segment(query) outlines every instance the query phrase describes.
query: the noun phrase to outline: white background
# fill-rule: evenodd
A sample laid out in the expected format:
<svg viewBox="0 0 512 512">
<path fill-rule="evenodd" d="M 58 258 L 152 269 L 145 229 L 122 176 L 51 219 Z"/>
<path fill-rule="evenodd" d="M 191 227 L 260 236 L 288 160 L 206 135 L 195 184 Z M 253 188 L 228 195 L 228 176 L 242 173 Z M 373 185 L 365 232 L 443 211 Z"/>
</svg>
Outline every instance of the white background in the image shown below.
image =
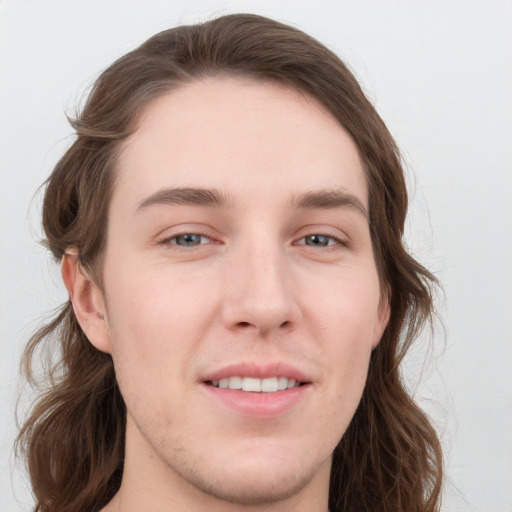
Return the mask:
<svg viewBox="0 0 512 512">
<path fill-rule="evenodd" d="M 512 2 L 508 0 L 374 0 L 256 1 L 0 0 L 0 452 L 0 512 L 29 511 L 31 499 L 26 480 L 16 466 L 11 450 L 16 430 L 13 412 L 20 385 L 17 366 L 24 341 L 45 316 L 65 298 L 57 267 L 37 242 L 40 237 L 39 214 L 41 195 L 36 192 L 71 139 L 64 111 L 71 113 L 99 71 L 154 33 L 174 25 L 198 21 L 219 14 L 244 11 L 264 14 L 302 28 L 329 46 L 348 62 L 398 141 L 406 159 L 411 193 L 411 213 L 407 240 L 416 257 L 434 271 L 445 287 L 438 304 L 446 328 L 435 333 L 430 350 L 425 337 L 407 362 L 407 378 L 418 399 L 432 415 L 442 437 L 446 455 L 447 480 L 443 510 L 450 512 L 512 512 L 512 226 Z M 421 363 L 426 355 L 430 364 Z"/>
</svg>

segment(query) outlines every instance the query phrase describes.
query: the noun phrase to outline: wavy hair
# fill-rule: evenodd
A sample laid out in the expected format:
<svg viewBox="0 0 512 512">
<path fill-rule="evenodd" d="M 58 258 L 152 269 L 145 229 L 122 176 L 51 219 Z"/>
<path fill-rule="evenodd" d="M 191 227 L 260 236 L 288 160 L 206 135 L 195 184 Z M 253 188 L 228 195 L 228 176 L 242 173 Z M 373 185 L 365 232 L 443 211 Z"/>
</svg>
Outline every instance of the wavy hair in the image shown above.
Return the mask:
<svg viewBox="0 0 512 512">
<path fill-rule="evenodd" d="M 91 273 L 101 288 L 102 256 L 107 235 L 108 207 L 115 180 L 117 156 L 123 141 L 135 130 L 139 115 L 150 100 L 166 92 L 208 76 L 225 75 L 277 81 L 313 97 L 322 103 L 350 134 L 358 148 L 364 165 L 368 187 L 370 230 L 381 286 L 390 293 L 391 317 L 378 346 L 372 353 L 367 381 L 361 402 L 349 427 L 333 453 L 329 501 L 331 512 L 434 512 L 439 510 L 442 478 L 442 458 L 439 440 L 430 422 L 405 389 L 398 365 L 424 325 L 432 320 L 435 277 L 409 255 L 402 241 L 408 201 L 400 154 L 391 135 L 346 65 L 329 49 L 297 29 L 257 15 L 240 14 L 224 16 L 204 23 L 164 30 L 115 62 L 98 77 L 80 114 L 72 122 L 77 137 L 47 180 L 43 208 L 43 223 L 48 247 L 58 261 L 70 249 L 78 251 L 80 264 Z M 47 370 L 43 380 L 46 384 L 19 433 L 17 449 L 26 458 L 38 512 L 88 512 L 102 509 L 119 489 L 123 468 L 126 408 L 116 382 L 112 358 L 91 346 L 76 319 L 70 302 L 65 303 L 56 317 L 31 337 L 21 363 L 27 380 L 35 382 L 32 364 L 44 346 L 58 358 Z"/>
</svg>

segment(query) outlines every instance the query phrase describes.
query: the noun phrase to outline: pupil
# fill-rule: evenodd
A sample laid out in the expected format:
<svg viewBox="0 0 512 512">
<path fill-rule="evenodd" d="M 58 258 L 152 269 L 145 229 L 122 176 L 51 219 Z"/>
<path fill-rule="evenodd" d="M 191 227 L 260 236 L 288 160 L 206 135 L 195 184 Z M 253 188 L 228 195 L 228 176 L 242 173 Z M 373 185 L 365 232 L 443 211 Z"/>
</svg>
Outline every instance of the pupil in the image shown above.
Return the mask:
<svg viewBox="0 0 512 512">
<path fill-rule="evenodd" d="M 192 246 L 198 245 L 200 241 L 200 235 L 194 234 L 184 234 L 186 235 L 179 236 L 176 240 L 176 241 L 178 245 Z"/>
<path fill-rule="evenodd" d="M 312 235 L 306 238 L 306 244 L 308 245 L 317 246 L 321 246 L 323 247 L 328 245 L 328 237 L 327 237 L 320 235 Z"/>
</svg>

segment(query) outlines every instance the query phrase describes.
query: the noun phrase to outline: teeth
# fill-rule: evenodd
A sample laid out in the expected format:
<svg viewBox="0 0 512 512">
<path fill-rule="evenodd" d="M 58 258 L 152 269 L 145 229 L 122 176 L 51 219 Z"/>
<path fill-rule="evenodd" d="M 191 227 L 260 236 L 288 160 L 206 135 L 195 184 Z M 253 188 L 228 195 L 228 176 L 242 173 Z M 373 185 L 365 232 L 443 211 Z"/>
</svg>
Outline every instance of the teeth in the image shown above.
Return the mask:
<svg viewBox="0 0 512 512">
<path fill-rule="evenodd" d="M 261 392 L 262 390 L 262 385 L 261 387 L 262 382 L 261 379 L 248 377 L 244 377 L 242 380 L 242 388 L 244 391 L 257 392 Z"/>
<path fill-rule="evenodd" d="M 262 379 L 261 384 L 261 390 L 264 392 L 274 392 L 278 391 L 278 381 L 276 377 L 272 378 L 268 378 Z"/>
<path fill-rule="evenodd" d="M 248 392 L 263 392 L 268 393 L 286 390 L 299 386 L 300 382 L 284 377 L 273 377 L 261 379 L 258 378 L 234 376 L 227 378 L 223 378 L 219 380 L 212 380 L 210 385 L 223 389 L 242 390 Z"/>
<path fill-rule="evenodd" d="M 288 379 L 285 377 L 279 377 L 278 380 L 278 390 L 283 390 L 287 389 L 288 383 Z"/>
<path fill-rule="evenodd" d="M 229 380 L 229 386 L 227 386 L 231 389 L 240 390 L 238 389 L 243 389 L 243 379 L 240 377 L 230 377 Z"/>
</svg>

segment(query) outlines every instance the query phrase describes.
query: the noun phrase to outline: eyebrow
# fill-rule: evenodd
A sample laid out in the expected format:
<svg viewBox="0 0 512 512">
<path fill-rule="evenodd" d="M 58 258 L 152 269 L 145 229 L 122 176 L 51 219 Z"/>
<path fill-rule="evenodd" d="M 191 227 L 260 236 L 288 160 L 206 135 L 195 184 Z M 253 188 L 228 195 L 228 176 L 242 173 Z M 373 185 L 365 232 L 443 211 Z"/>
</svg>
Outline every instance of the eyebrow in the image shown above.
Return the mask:
<svg viewBox="0 0 512 512">
<path fill-rule="evenodd" d="M 137 213 L 152 206 L 159 205 L 185 205 L 200 206 L 218 208 L 229 208 L 235 202 L 222 192 L 216 189 L 194 188 L 168 188 L 157 191 L 141 201 L 137 208 Z M 354 195 L 341 190 L 320 190 L 318 191 L 310 191 L 293 195 L 290 202 L 292 208 L 299 209 L 323 209 L 352 208 L 359 212 L 368 220 L 369 218 L 368 212 L 360 200 Z"/>
<path fill-rule="evenodd" d="M 291 203 L 292 207 L 299 209 L 323 209 L 352 208 L 359 212 L 364 216 L 366 220 L 369 220 L 369 215 L 367 210 L 361 201 L 354 195 L 342 190 L 322 190 L 318 191 L 313 191 L 297 194 L 292 197 Z"/>
<path fill-rule="evenodd" d="M 225 194 L 216 189 L 192 188 L 169 188 L 157 191 L 141 201 L 137 208 L 137 212 L 141 211 L 151 206 L 158 205 L 191 205 L 222 208 L 226 208 L 230 206 L 232 202 Z"/>
</svg>

